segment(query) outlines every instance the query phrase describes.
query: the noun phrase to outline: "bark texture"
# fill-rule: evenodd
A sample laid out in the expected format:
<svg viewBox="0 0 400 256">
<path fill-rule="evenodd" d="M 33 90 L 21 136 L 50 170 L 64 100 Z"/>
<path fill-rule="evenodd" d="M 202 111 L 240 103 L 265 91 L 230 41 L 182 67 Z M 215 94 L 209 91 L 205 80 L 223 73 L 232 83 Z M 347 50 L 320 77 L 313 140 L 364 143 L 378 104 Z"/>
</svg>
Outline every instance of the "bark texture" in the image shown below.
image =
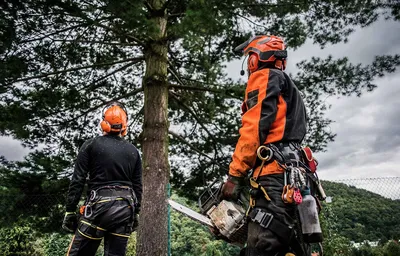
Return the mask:
<svg viewBox="0 0 400 256">
<path fill-rule="evenodd" d="M 168 97 L 167 74 L 167 51 L 166 30 L 167 20 L 164 8 L 165 0 L 153 0 L 147 1 L 149 10 L 149 18 L 155 26 L 155 30 L 151 34 L 151 39 L 146 43 L 145 52 L 146 71 L 143 81 L 145 102 L 144 107 L 143 142 L 143 187 L 142 210 L 140 216 L 140 223 L 138 235 L 138 241 L 137 256 L 143 256 L 147 255 L 156 256 L 162 256 L 167 255 L 168 249 L 168 229 L 167 225 L 168 221 L 167 204 L 167 185 L 169 181 L 168 146 Z"/>
</svg>

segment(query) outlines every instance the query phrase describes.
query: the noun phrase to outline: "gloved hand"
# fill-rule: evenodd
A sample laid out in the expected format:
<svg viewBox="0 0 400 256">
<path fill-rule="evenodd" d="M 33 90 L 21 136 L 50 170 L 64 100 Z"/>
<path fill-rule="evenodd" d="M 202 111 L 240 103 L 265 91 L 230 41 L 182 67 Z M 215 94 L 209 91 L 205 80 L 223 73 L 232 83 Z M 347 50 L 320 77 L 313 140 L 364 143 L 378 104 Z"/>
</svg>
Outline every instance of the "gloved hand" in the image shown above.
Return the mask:
<svg viewBox="0 0 400 256">
<path fill-rule="evenodd" d="M 133 232 L 137 231 L 139 224 L 139 214 L 137 213 L 135 213 L 133 219 L 132 232 Z"/>
<path fill-rule="evenodd" d="M 64 230 L 71 233 L 75 233 L 76 230 L 78 225 L 78 220 L 77 216 L 75 212 L 66 212 L 64 218 L 62 225 L 63 230 Z"/>
<path fill-rule="evenodd" d="M 229 174 L 227 181 L 223 184 L 221 192 L 220 199 L 234 200 L 238 200 L 241 191 L 244 187 L 245 184 L 244 177 L 238 177 L 230 175 Z"/>
</svg>

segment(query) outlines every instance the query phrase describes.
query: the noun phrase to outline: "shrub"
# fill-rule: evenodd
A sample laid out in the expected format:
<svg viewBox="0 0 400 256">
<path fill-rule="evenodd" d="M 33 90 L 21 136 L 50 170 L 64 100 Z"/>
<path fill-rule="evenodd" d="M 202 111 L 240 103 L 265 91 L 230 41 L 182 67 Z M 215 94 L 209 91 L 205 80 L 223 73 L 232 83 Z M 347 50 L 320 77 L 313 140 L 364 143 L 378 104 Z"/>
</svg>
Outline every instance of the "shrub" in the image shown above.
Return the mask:
<svg viewBox="0 0 400 256">
<path fill-rule="evenodd" d="M 13 256 L 34 255 L 35 250 L 34 247 L 35 235 L 33 230 L 28 224 L 20 223 L 12 227 L 2 228 L 0 230 L 0 248 L 2 255 L 7 256 Z"/>
<path fill-rule="evenodd" d="M 72 238 L 72 235 L 68 235 L 56 233 L 53 233 L 48 236 L 46 240 L 45 251 L 45 255 L 48 256 L 53 256 L 66 255 L 66 253 L 68 249 L 69 244 Z"/>
</svg>

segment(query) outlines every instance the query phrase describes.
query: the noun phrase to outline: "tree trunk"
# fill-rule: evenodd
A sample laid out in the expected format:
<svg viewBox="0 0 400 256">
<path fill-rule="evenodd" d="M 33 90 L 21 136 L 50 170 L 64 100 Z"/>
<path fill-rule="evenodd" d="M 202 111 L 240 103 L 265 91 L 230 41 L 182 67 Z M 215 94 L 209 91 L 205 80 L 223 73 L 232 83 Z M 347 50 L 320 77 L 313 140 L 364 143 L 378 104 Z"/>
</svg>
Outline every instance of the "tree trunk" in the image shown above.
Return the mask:
<svg viewBox="0 0 400 256">
<path fill-rule="evenodd" d="M 138 235 L 138 244 L 137 255 L 142 256 L 146 255 L 157 256 L 167 255 L 168 243 L 168 236 L 167 189 L 167 185 L 169 181 L 168 146 L 168 96 L 167 73 L 167 51 L 166 30 L 167 20 L 165 11 L 160 12 L 154 11 L 162 8 L 166 0 L 152 0 L 148 1 L 150 18 L 156 29 L 150 36 L 150 40 L 146 42 L 145 53 L 146 71 L 143 80 L 145 102 L 144 103 L 144 109 L 143 140 L 142 144 L 143 150 L 143 189 L 142 208 L 140 216 L 140 223 Z"/>
</svg>

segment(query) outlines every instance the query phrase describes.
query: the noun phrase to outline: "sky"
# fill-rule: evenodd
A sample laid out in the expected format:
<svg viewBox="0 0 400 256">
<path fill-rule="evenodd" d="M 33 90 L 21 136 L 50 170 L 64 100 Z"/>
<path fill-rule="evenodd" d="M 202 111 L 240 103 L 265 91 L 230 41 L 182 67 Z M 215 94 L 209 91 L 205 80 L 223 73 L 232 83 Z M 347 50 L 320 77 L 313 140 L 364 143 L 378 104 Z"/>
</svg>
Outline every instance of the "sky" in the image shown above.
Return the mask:
<svg viewBox="0 0 400 256">
<path fill-rule="evenodd" d="M 319 162 L 319 177 L 324 180 L 335 180 L 400 176 L 400 126 L 400 68 L 396 72 L 374 81 L 378 88 L 372 92 L 365 93 L 360 97 L 327 98 L 327 102 L 333 106 L 327 112 L 327 117 L 335 121 L 329 127 L 337 135 L 334 142 L 329 143 L 325 152 L 315 154 Z M 330 54 L 337 58 L 346 56 L 354 63 L 360 63 L 367 64 L 371 63 L 376 55 L 389 54 L 400 54 L 400 22 L 380 20 L 369 27 L 358 30 L 349 37 L 349 41 L 345 44 L 329 45 L 323 49 L 309 41 L 295 51 L 288 50 L 288 65 L 287 72 L 293 74 L 297 73 L 295 64 L 312 56 L 326 57 Z M 8 160 L 20 160 L 30 151 L 22 147 L 20 142 L 7 137 L 0 137 L 0 155 L 4 155 Z M 236 79 L 240 78 L 242 60 L 230 62 L 227 66 L 227 72 L 230 77 Z"/>
<path fill-rule="evenodd" d="M 320 163 L 320 178 L 325 179 L 346 179 L 400 176 L 400 128 L 400 115 L 399 111 L 400 105 L 400 68 L 396 72 L 375 80 L 377 87 L 373 92 L 365 93 L 360 97 L 328 98 L 328 102 L 333 106 L 327 113 L 327 117 L 335 121 L 330 127 L 333 132 L 337 134 L 335 141 L 329 144 L 326 152 L 315 154 Z M 380 21 L 351 35 L 347 44 L 335 45 L 322 50 L 309 43 L 303 46 L 304 52 L 312 52 L 314 56 L 328 56 L 331 52 L 334 57 L 342 57 L 346 56 L 354 63 L 370 64 L 376 55 L 391 54 L 400 54 L 400 22 Z M 302 48 L 292 54 L 293 60 L 302 59 Z M 291 66 L 288 70 L 294 70 L 295 66 Z"/>
</svg>

